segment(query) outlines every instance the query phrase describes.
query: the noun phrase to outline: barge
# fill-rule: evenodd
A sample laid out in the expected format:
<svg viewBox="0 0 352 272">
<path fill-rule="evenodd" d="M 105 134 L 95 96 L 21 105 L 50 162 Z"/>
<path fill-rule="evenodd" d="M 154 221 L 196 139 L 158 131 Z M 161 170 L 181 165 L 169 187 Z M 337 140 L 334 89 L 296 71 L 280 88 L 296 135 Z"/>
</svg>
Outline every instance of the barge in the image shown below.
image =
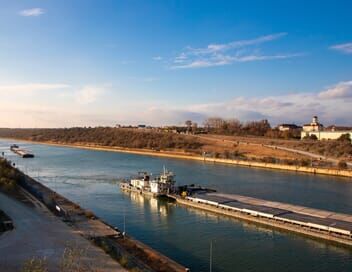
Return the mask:
<svg viewBox="0 0 352 272">
<path fill-rule="evenodd" d="M 18 145 L 14 144 L 12 146 L 11 144 L 10 150 L 16 154 L 22 157 L 23 158 L 34 158 L 34 154 L 24 149 L 21 149 Z"/>
<path fill-rule="evenodd" d="M 251 222 L 272 227 L 283 230 L 297 233 L 312 237 L 329 241 L 346 246 L 352 246 L 352 215 L 333 212 L 284 203 L 269 201 L 240 195 L 219 193 L 214 190 L 194 185 L 175 186 L 174 174 L 165 170 L 163 173 L 153 179 L 151 174 L 144 172 L 140 172 L 138 177 L 119 183 L 122 190 L 137 192 L 144 195 L 159 196 L 166 196 L 180 204 L 191 207 Z"/>
<path fill-rule="evenodd" d="M 338 213 L 283 203 L 263 200 L 255 198 L 232 194 L 210 193 L 202 193 L 187 196 L 169 195 L 169 197 L 175 199 L 177 203 L 215 213 L 272 227 L 302 234 L 312 237 L 334 242 L 341 245 L 352 246 L 352 215 Z"/>
<path fill-rule="evenodd" d="M 127 191 L 131 191 L 146 195 L 157 197 L 160 196 L 166 196 L 174 191 L 175 179 L 174 180 L 175 175 L 171 172 L 166 170 L 165 166 L 163 171 L 160 175 L 153 177 L 153 175 L 146 172 L 139 172 L 137 177 L 132 178 L 126 181 L 120 181 L 120 189 Z"/>
</svg>

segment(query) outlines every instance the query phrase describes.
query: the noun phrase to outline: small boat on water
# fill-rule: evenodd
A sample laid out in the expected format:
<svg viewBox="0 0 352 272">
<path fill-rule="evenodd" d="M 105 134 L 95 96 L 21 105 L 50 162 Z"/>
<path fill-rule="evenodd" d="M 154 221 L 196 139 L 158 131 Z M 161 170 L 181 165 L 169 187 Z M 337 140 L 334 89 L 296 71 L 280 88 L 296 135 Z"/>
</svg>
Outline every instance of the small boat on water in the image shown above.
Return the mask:
<svg viewBox="0 0 352 272">
<path fill-rule="evenodd" d="M 34 158 L 34 154 L 24 149 L 22 149 L 16 144 L 14 144 L 10 146 L 10 150 L 23 158 Z"/>
<path fill-rule="evenodd" d="M 122 181 L 120 184 L 120 187 L 122 190 L 138 192 L 142 194 L 154 196 L 166 196 L 174 190 L 175 181 L 174 177 L 176 176 L 172 172 L 168 171 L 164 168 L 164 171 L 159 175 L 154 177 L 150 174 L 146 172 L 139 172 L 137 177 L 132 178 L 126 181 Z"/>
<path fill-rule="evenodd" d="M 12 144 L 10 147 L 10 150 L 18 149 L 20 147 L 16 144 Z"/>
</svg>

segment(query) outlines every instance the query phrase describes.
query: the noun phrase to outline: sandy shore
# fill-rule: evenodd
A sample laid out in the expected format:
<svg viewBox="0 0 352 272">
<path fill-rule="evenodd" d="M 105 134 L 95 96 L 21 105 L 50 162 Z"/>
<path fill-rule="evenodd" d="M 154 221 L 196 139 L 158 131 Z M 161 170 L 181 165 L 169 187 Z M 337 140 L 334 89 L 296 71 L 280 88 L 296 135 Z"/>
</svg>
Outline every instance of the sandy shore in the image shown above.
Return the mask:
<svg viewBox="0 0 352 272">
<path fill-rule="evenodd" d="M 142 149 L 136 149 L 116 147 L 110 147 L 102 146 L 91 144 L 74 144 L 60 143 L 48 141 L 34 141 L 10 138 L 2 138 L 5 139 L 15 141 L 29 142 L 32 143 L 49 145 L 54 146 L 75 148 L 92 150 L 113 152 L 126 153 L 141 155 L 153 156 L 180 159 L 193 160 L 207 162 L 250 167 L 263 168 L 274 170 L 290 171 L 314 174 L 330 175 L 333 176 L 347 177 L 352 178 L 352 170 L 332 169 L 314 167 L 296 166 L 290 165 L 278 164 L 259 162 L 255 162 L 240 160 L 236 160 L 215 158 L 205 157 L 193 154 L 187 153 L 174 152 L 158 151 Z"/>
</svg>

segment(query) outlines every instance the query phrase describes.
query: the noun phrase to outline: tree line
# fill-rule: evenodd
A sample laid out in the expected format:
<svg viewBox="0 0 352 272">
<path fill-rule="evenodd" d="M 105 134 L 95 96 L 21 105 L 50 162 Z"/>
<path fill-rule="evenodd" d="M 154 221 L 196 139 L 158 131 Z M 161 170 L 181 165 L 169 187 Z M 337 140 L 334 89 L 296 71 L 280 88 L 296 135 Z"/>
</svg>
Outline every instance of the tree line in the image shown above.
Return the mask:
<svg viewBox="0 0 352 272">
<path fill-rule="evenodd" d="M 231 135 L 245 135 L 262 136 L 266 136 L 267 132 L 271 130 L 271 126 L 267 119 L 263 119 L 265 120 L 254 121 L 242 122 L 237 119 L 225 119 L 218 117 L 210 117 L 204 121 L 204 126 L 207 132 L 216 134 Z"/>
<path fill-rule="evenodd" d="M 133 129 L 102 127 L 89 128 L 75 127 L 76 128 L 53 129 L 0 129 L 0 136 L 3 137 L 37 141 L 45 141 L 61 143 L 68 143 L 83 144 L 87 143 L 108 146 L 114 146 L 128 148 L 142 148 L 158 150 L 179 149 L 192 151 L 197 150 L 203 146 L 203 144 L 195 139 L 184 137 L 179 134 L 158 132 Z"/>
</svg>

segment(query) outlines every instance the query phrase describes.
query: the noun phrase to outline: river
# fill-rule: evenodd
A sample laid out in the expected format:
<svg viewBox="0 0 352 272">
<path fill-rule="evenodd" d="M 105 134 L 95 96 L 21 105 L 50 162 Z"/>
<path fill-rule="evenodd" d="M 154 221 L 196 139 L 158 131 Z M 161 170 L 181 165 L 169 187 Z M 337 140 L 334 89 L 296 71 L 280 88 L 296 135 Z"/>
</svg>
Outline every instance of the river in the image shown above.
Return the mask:
<svg viewBox="0 0 352 272">
<path fill-rule="evenodd" d="M 352 250 L 336 246 L 327 242 L 314 240 L 303 236 L 256 225 L 204 212 L 194 209 L 177 206 L 164 200 L 144 197 L 133 193 L 126 193 L 119 190 L 117 180 L 131 176 L 143 170 L 156 174 L 160 172 L 164 166 L 175 173 L 178 184 L 199 184 L 216 189 L 220 192 L 233 193 L 339 212 L 352 214 L 352 182 L 347 178 L 314 175 L 207 163 L 113 152 L 99 151 L 16 142 L 22 147 L 31 150 L 37 156 L 33 159 L 23 159 L 9 151 L 9 147 L 14 141 L 0 139 L 0 152 L 5 152 L 5 156 L 14 162 L 25 172 L 66 197 L 91 210 L 109 223 L 122 229 L 125 221 L 125 229 L 127 233 L 191 269 L 191 271 L 209 271 L 209 256 L 210 240 L 213 245 L 213 272 L 252 271 L 352 271 Z"/>
</svg>

